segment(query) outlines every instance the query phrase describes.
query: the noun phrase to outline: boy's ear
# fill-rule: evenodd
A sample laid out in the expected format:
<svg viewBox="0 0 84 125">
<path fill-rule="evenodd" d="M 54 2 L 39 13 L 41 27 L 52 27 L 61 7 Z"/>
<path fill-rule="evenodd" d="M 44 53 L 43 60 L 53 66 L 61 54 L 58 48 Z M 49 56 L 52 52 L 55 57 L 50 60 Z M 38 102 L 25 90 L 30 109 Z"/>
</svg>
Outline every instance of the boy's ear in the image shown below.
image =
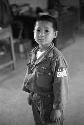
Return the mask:
<svg viewBox="0 0 84 125">
<path fill-rule="evenodd" d="M 59 31 L 55 31 L 55 38 L 57 38 L 58 32 Z"/>
</svg>

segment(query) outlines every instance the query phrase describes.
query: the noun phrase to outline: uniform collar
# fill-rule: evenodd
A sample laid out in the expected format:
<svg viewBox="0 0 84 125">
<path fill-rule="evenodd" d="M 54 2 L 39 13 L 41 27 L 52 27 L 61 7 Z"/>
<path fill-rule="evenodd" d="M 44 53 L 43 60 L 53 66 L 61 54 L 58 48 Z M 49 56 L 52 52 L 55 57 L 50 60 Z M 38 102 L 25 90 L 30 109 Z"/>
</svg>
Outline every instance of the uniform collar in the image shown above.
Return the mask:
<svg viewBox="0 0 84 125">
<path fill-rule="evenodd" d="M 42 61 L 47 57 L 45 56 L 48 56 L 51 51 L 54 47 L 54 44 L 50 44 L 52 45 L 48 46 L 44 53 L 36 60 L 35 60 L 34 64 L 35 62 L 35 66 L 36 65 Z M 32 56 L 36 56 L 35 53 L 37 53 L 37 52 L 39 48 L 40 47 L 37 47 L 34 52 L 33 54 L 35 54 Z"/>
<path fill-rule="evenodd" d="M 44 46 L 44 48 L 40 48 L 39 46 L 39 51 L 42 51 L 40 52 L 45 51 L 46 51 L 46 50 L 54 45 L 52 42 L 49 46 Z"/>
</svg>

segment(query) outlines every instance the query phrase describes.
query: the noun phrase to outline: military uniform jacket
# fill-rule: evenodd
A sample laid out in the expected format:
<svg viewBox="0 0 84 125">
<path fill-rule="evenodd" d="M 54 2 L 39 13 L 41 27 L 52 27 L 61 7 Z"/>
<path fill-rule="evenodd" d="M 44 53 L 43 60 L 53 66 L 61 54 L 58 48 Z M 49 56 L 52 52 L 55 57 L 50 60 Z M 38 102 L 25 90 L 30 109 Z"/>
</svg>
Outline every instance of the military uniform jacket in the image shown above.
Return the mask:
<svg viewBox="0 0 84 125">
<path fill-rule="evenodd" d="M 28 62 L 27 67 L 27 72 L 24 81 L 24 86 L 25 86 L 27 86 L 28 92 L 34 92 L 46 96 L 44 95 L 51 94 L 51 92 L 54 96 L 54 100 L 53 103 L 56 108 L 56 109 L 60 109 L 65 107 L 67 101 L 68 89 L 68 83 L 67 79 L 68 77 L 68 73 L 67 71 L 68 69 L 66 61 L 61 52 L 52 44 L 51 44 L 43 54 L 37 59 L 36 56 L 37 52 L 39 48 L 40 47 L 35 47 L 29 54 Z M 24 89 L 24 87 L 23 86 L 23 91 Z"/>
</svg>

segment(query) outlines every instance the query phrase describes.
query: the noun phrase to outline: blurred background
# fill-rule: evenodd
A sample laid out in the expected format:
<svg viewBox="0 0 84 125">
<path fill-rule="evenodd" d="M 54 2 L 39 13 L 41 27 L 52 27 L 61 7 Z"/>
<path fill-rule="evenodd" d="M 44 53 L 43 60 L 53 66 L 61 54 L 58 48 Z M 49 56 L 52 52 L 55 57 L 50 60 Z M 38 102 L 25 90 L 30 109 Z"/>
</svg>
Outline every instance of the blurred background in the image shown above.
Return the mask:
<svg viewBox="0 0 84 125">
<path fill-rule="evenodd" d="M 83 76 L 84 72 L 84 18 L 84 0 L 8 0 L 0 0 L 0 125 L 9 125 L 7 124 L 14 125 L 34 125 L 33 115 L 32 112 L 31 108 L 27 103 L 27 99 L 28 93 L 23 92 L 22 89 L 23 81 L 26 71 L 26 67 L 28 56 L 29 51 L 37 45 L 33 38 L 33 30 L 35 21 L 37 16 L 39 12 L 43 12 L 47 11 L 53 15 L 56 18 L 57 22 L 58 32 L 58 36 L 54 44 L 64 55 L 68 63 L 69 67 L 69 99 L 65 115 L 65 120 L 64 125 L 75 125 L 73 124 L 80 125 L 84 125 L 84 107 L 83 109 L 84 103 L 84 93 L 83 89 L 84 85 L 83 86 L 84 78 Z"/>
</svg>

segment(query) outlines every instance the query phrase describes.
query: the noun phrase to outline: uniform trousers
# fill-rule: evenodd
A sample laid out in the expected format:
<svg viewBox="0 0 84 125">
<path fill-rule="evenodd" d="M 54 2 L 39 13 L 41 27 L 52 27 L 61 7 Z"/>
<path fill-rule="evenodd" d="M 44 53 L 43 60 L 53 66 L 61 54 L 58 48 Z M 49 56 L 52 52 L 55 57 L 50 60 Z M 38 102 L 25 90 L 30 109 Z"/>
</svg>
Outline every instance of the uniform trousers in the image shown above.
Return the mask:
<svg viewBox="0 0 84 125">
<path fill-rule="evenodd" d="M 52 124 L 52 121 L 50 120 L 50 116 L 52 109 L 53 101 L 53 97 L 51 96 L 47 97 L 41 97 L 40 105 L 37 103 L 40 101 L 36 100 L 32 101 L 32 107 L 33 115 L 35 123 L 35 125 L 54 125 L 58 125 L 56 123 Z"/>
</svg>

